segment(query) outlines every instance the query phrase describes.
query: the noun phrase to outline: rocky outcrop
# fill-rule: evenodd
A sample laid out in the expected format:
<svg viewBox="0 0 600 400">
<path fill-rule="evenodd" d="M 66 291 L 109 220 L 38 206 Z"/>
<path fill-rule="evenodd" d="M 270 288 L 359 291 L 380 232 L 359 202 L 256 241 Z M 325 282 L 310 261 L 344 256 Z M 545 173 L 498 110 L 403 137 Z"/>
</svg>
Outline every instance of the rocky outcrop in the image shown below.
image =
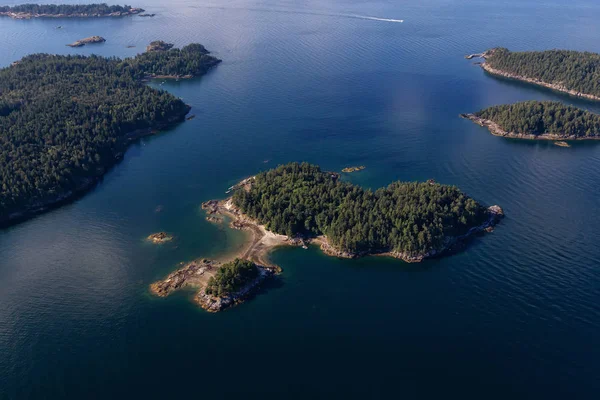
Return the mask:
<svg viewBox="0 0 600 400">
<path fill-rule="evenodd" d="M 347 167 L 343 169 L 342 170 L 343 173 L 350 173 L 364 170 L 367 167 L 363 166 L 357 166 L 355 167 Z"/>
<path fill-rule="evenodd" d="M 157 232 L 159 233 L 154 233 L 148 236 L 146 240 L 150 241 L 155 244 L 161 244 L 173 240 L 173 236 L 165 232 Z"/>
<path fill-rule="evenodd" d="M 77 41 L 73 43 L 67 45 L 67 46 L 72 47 L 81 47 L 86 45 L 87 44 L 101 43 L 106 42 L 106 39 L 100 36 L 94 36 L 86 38 Z"/>
<path fill-rule="evenodd" d="M 153 283 L 150 287 L 151 292 L 156 295 L 162 297 L 166 297 L 174 291 L 187 286 L 201 286 L 208 277 L 205 275 L 212 275 L 216 269 L 220 267 L 222 263 L 206 259 L 202 259 L 188 264 L 184 267 L 168 275 L 166 279 Z"/>
<path fill-rule="evenodd" d="M 174 44 L 165 42 L 163 41 L 153 41 L 146 47 L 146 51 L 148 52 L 159 51 L 167 51 L 173 48 Z"/>
</svg>

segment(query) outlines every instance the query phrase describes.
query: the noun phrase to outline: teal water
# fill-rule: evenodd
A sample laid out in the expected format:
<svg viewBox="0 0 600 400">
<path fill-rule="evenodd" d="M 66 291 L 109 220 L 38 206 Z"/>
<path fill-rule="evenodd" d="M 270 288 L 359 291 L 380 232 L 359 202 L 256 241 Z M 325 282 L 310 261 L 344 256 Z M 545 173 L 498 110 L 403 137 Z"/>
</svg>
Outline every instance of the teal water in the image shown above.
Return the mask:
<svg viewBox="0 0 600 400">
<path fill-rule="evenodd" d="M 600 52 L 600 5 L 591 1 L 451 1 L 447 0 L 315 1 L 236 0 L 228 2 L 146 0 L 141 6 L 158 15 L 153 19 L 0 21 L 0 63 L 4 66 L 32 52 L 132 56 L 152 40 L 161 39 L 180 45 L 199 41 L 225 61 L 201 80 L 153 83 L 185 99 L 197 117 L 164 134 L 140 140 L 94 190 L 76 202 L 0 232 L 0 398 L 161 398 L 190 397 L 233 398 L 242 394 L 251 398 L 463 398 L 468 399 L 597 398 L 600 388 L 600 206 L 600 145 L 582 142 L 567 150 L 551 144 L 502 140 L 456 115 L 496 104 L 529 99 L 555 99 L 600 112 L 600 105 L 488 76 L 462 56 L 499 45 L 515 50 L 565 48 Z M 207 199 L 223 197 L 226 189 L 241 178 L 284 162 L 305 160 L 332 170 L 363 163 L 367 169 L 346 178 L 368 187 L 379 187 L 395 180 L 434 180 L 458 186 L 483 203 L 501 205 L 508 216 L 493 234 L 476 240 L 464 253 L 415 265 L 379 258 L 344 261 L 325 257 L 316 249 L 280 249 L 271 257 L 285 269 L 281 279 L 245 305 L 213 316 L 192 305 L 189 292 L 158 300 L 148 295 L 147 286 L 176 268 L 179 262 L 222 254 L 240 245 L 240 233 L 208 224 L 198 206 Z M 159 248 L 144 243 L 143 237 L 160 229 L 176 234 L 176 241 Z M 73 49 L 64 45 L 90 35 L 104 35 L 106 44 Z M 404 24 L 361 18 L 404 19 Z"/>
</svg>

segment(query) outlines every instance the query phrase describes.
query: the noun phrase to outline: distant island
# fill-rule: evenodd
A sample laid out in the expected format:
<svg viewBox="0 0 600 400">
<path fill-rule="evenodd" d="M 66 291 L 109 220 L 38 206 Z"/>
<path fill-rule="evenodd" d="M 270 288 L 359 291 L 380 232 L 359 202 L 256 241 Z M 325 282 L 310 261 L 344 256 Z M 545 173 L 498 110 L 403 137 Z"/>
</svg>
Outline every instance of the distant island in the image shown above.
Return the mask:
<svg viewBox="0 0 600 400">
<path fill-rule="evenodd" d="M 523 139 L 533 139 L 560 140 L 556 144 L 563 147 L 569 146 L 564 140 L 571 140 L 600 139 L 600 116 L 578 108 L 551 101 L 527 101 L 514 104 L 493 106 L 472 114 L 461 114 L 461 116 L 489 129 L 492 134 L 503 137 Z"/>
<path fill-rule="evenodd" d="M 39 54 L 28 56 L 8 67 L 0 70 L 0 180 L 0 224 L 9 224 L 67 201 L 91 188 L 107 170 L 121 159 L 129 143 L 143 136 L 152 134 L 184 120 L 190 109 L 183 101 L 165 91 L 153 89 L 142 82 L 155 76 L 193 77 L 202 75 L 220 62 L 200 44 L 191 44 L 179 49 L 140 54 L 135 57 L 123 59 L 94 56 L 70 56 Z"/>
<path fill-rule="evenodd" d="M 465 57 L 468 59 L 480 57 L 486 60 L 479 65 L 487 72 L 494 75 L 530 83 L 591 100 L 600 100 L 600 54 L 595 53 L 564 50 L 530 51 L 524 52 L 512 52 L 505 48 L 495 48 L 480 54 L 473 54 Z"/>
<path fill-rule="evenodd" d="M 12 6 L 0 6 L 0 16 L 7 16 L 16 19 L 49 18 L 80 18 L 103 17 L 119 17 L 138 14 L 146 11 L 140 8 L 134 8 L 128 5 L 121 6 L 115 5 L 110 6 L 105 3 L 97 3 L 95 4 L 75 4 L 77 5 L 63 4 L 59 5 L 53 4 L 27 4 Z"/>
<path fill-rule="evenodd" d="M 504 215 L 500 206 L 485 207 L 463 193 L 455 187 L 429 182 L 397 182 L 373 192 L 340 180 L 340 174 L 322 171 L 318 166 L 302 163 L 290 163 L 246 179 L 231 188 L 233 196 L 224 200 L 210 200 L 201 205 L 209 215 L 209 221 L 220 224 L 228 217 L 231 228 L 248 231 L 249 239 L 231 264 L 225 264 L 225 269 L 220 272 L 221 262 L 206 259 L 189 263 L 166 278 L 151 285 L 151 291 L 160 296 L 165 296 L 182 287 L 197 287 L 196 302 L 209 311 L 218 311 L 235 304 L 253 293 L 263 279 L 281 270 L 270 262 L 268 255 L 275 247 L 319 245 L 326 254 L 342 258 L 353 258 L 371 255 L 382 255 L 398 258 L 408 262 L 418 262 L 459 250 L 475 235 L 491 231 Z M 230 281 L 237 275 L 243 278 L 238 284 Z M 246 272 L 236 272 L 237 267 L 243 267 Z"/>
<path fill-rule="evenodd" d="M 91 37 L 90 37 L 78 40 L 75 42 L 67 45 L 67 46 L 72 47 L 81 47 L 86 45 L 87 44 L 99 43 L 103 43 L 107 40 L 100 36 L 93 36 Z"/>
</svg>

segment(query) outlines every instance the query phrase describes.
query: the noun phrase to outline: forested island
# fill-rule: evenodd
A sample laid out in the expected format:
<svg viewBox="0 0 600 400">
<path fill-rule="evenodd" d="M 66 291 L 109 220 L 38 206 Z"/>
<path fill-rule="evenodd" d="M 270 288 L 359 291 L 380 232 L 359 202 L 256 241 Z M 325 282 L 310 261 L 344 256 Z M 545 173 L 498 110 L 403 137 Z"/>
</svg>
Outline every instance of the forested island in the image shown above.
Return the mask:
<svg viewBox="0 0 600 400">
<path fill-rule="evenodd" d="M 119 17 L 138 14 L 146 11 L 140 8 L 134 8 L 128 5 L 121 6 L 115 5 L 110 6 L 105 3 L 96 3 L 94 4 L 63 4 L 59 5 L 55 4 L 26 4 L 11 6 L 0 6 L 0 16 L 7 16 L 16 19 L 47 18 L 79 18 L 102 17 Z"/>
<path fill-rule="evenodd" d="M 472 114 L 461 114 L 461 116 L 489 129 L 492 134 L 504 137 L 524 139 L 569 140 L 600 139 L 600 116 L 579 108 L 552 101 L 527 101 L 514 104 L 493 106 Z"/>
<path fill-rule="evenodd" d="M 239 303 L 251 296 L 266 278 L 278 273 L 282 269 L 271 264 L 268 254 L 277 246 L 300 246 L 306 249 L 309 244 L 318 244 L 327 255 L 345 258 L 352 258 L 369 255 L 385 255 L 411 262 L 417 262 L 458 250 L 474 235 L 491 231 L 504 215 L 500 206 L 484 207 L 455 187 L 429 182 L 397 182 L 373 192 L 343 181 L 338 173 L 322 171 L 318 166 L 305 163 L 289 163 L 246 179 L 231 188 L 235 195 L 224 200 L 210 200 L 201 205 L 209 215 L 208 220 L 216 224 L 222 224 L 225 217 L 230 218 L 230 227 L 249 232 L 248 240 L 232 261 L 223 264 L 219 261 L 203 259 L 191 262 L 150 286 L 150 291 L 161 298 L 181 288 L 190 287 L 197 289 L 194 301 L 208 311 L 218 311 Z"/>
<path fill-rule="evenodd" d="M 92 187 L 104 173 L 120 159 L 131 141 L 185 120 L 190 107 L 174 96 L 164 91 L 154 89 L 144 84 L 143 80 L 156 75 L 169 76 L 200 76 L 219 61 L 198 44 L 192 44 L 182 48 L 161 52 L 145 53 L 128 59 L 40 54 L 30 55 L 0 71 L 0 223 L 10 223 L 58 204 Z"/>
<path fill-rule="evenodd" d="M 496 48 L 483 53 L 467 56 L 467 58 L 478 57 L 484 58 L 485 62 L 481 63 L 481 67 L 490 74 L 518 80 L 538 85 L 579 97 L 595 100 L 600 100 L 600 54 L 595 53 L 564 50 L 530 51 L 524 52 L 512 52 L 505 48 Z"/>
<path fill-rule="evenodd" d="M 241 214 L 255 220 L 268 230 L 291 238 L 299 236 L 306 238 L 322 236 L 322 248 L 331 254 L 343 257 L 352 257 L 383 253 L 408 261 L 418 261 L 444 253 L 473 234 L 493 226 L 502 214 L 499 207 L 486 208 L 453 186 L 422 182 L 396 182 L 375 191 L 367 190 L 339 179 L 337 174 L 322 171 L 317 165 L 290 163 L 257 175 L 247 190 L 236 190 L 231 201 Z"/>
</svg>

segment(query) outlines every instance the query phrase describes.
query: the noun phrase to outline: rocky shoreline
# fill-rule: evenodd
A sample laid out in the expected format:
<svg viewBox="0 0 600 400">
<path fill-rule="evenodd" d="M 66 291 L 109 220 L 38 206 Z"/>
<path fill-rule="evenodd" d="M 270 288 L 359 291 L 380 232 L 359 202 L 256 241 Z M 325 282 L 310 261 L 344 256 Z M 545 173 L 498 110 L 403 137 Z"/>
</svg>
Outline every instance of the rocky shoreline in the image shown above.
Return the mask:
<svg viewBox="0 0 600 400">
<path fill-rule="evenodd" d="M 200 259 L 189 263 L 183 267 L 170 274 L 164 279 L 150 285 L 150 292 L 159 297 L 166 297 L 177 290 L 185 288 L 190 288 L 197 289 L 197 293 L 194 296 L 194 302 L 207 311 L 215 313 L 240 304 L 253 297 L 260 288 L 263 283 L 268 279 L 279 273 L 280 269 L 273 267 L 257 265 L 259 272 L 258 276 L 254 279 L 235 292 L 224 296 L 214 296 L 206 293 L 206 287 L 210 278 L 215 275 L 217 270 L 224 264 L 218 261 L 206 259 Z"/>
<path fill-rule="evenodd" d="M 319 245 L 325 254 L 341 258 L 354 258 L 372 255 L 395 257 L 409 263 L 420 262 L 428 258 L 438 257 L 462 248 L 473 236 L 491 231 L 504 215 L 503 210 L 498 206 L 488 207 L 488 219 L 482 224 L 472 228 L 464 235 L 448 238 L 442 249 L 433 250 L 424 254 L 413 254 L 393 252 L 369 253 L 358 254 L 342 251 L 332 246 L 328 241 L 326 236 L 309 237 L 290 237 L 269 232 L 265 227 L 241 212 L 234 204 L 231 197 L 223 200 L 211 200 L 202 204 L 202 209 L 206 211 L 208 221 L 220 224 L 225 216 L 231 219 L 230 228 L 248 231 L 250 236 L 245 245 L 234 257 L 254 262 L 260 272 L 256 278 L 234 293 L 223 296 L 214 296 L 206 293 L 206 287 L 209 280 L 223 264 L 221 261 L 203 259 L 191 262 L 170 274 L 164 279 L 150 285 L 150 292 L 157 296 L 165 297 L 177 290 L 187 287 L 197 289 L 193 301 L 209 312 L 218 312 L 241 303 L 253 296 L 265 280 L 281 272 L 281 268 L 268 262 L 268 254 L 275 248 L 281 246 L 294 246 L 306 248 L 310 244 Z M 229 190 L 249 190 L 255 177 L 250 177 L 233 186 Z"/>
<path fill-rule="evenodd" d="M 504 131 L 498 124 L 491 120 L 478 117 L 474 114 L 468 113 L 458 115 L 462 118 L 467 119 L 481 126 L 486 128 L 495 136 L 517 139 L 536 140 L 565 141 L 564 140 L 574 141 L 577 140 L 600 140 L 600 137 L 582 137 L 573 135 L 555 134 L 545 134 L 539 135 L 520 133 Z"/>
<path fill-rule="evenodd" d="M 132 8 L 127 11 L 122 12 L 104 13 L 96 13 L 88 14 L 84 13 L 68 14 L 54 14 L 42 13 L 38 14 L 34 13 L 14 12 L 10 11 L 0 12 L 0 16 L 5 16 L 9 17 L 13 19 L 19 19 L 21 20 L 39 18 L 90 18 L 113 17 L 121 17 L 139 14 L 146 10 L 139 8 Z"/>
<path fill-rule="evenodd" d="M 448 237 L 443 247 L 439 249 L 434 249 L 422 254 L 414 254 L 390 251 L 356 253 L 339 249 L 332 245 L 324 235 L 313 237 L 304 237 L 300 236 L 291 238 L 284 235 L 279 235 L 269 231 L 265 227 L 241 212 L 233 203 L 232 198 L 220 201 L 214 200 L 203 203 L 202 208 L 208 211 L 210 220 L 214 220 L 214 215 L 224 214 L 233 219 L 230 225 L 233 229 L 249 230 L 254 232 L 254 239 L 255 243 L 249 246 L 249 250 L 244 254 L 244 258 L 265 263 L 267 254 L 275 247 L 285 245 L 301 246 L 306 248 L 310 244 L 319 245 L 324 254 L 335 257 L 351 259 L 369 256 L 387 256 L 399 259 L 409 263 L 421 262 L 426 259 L 438 257 L 451 253 L 461 248 L 476 235 L 492 231 L 504 216 L 502 208 L 496 204 L 487 208 L 488 219 L 482 224 L 471 228 L 466 234 L 456 237 Z M 249 178 L 234 186 L 242 190 L 249 190 L 252 178 Z M 269 243 L 262 239 L 269 234 L 273 239 Z"/>
<path fill-rule="evenodd" d="M 468 241 L 477 235 L 493 231 L 494 226 L 497 225 L 504 216 L 504 212 L 500 206 L 494 205 L 487 208 L 488 216 L 488 220 L 479 226 L 473 227 L 466 233 L 460 236 L 446 238 L 446 242 L 441 249 L 433 249 L 426 253 L 419 254 L 391 251 L 384 251 L 376 253 L 354 253 L 338 249 L 331 245 L 325 236 L 320 236 L 313 241 L 320 245 L 321 250 L 326 254 L 334 257 L 351 259 L 369 256 L 385 256 L 399 259 L 408 263 L 414 263 L 421 262 L 427 259 L 439 257 L 445 255 L 451 254 L 457 250 L 464 248 Z"/>
<path fill-rule="evenodd" d="M 153 127 L 133 131 L 124 136 L 115 155 L 114 163 L 97 168 L 96 175 L 90 177 L 82 178 L 80 183 L 74 188 L 61 194 L 49 199 L 24 206 L 22 209 L 11 212 L 5 215 L 0 215 L 0 227 L 6 227 L 24 221 L 49 210 L 71 202 L 83 195 L 93 188 L 96 184 L 100 182 L 105 173 L 122 159 L 125 151 L 132 142 L 143 137 L 154 135 L 162 130 L 168 129 L 184 121 L 191 108 L 187 106 L 184 113 L 172 117 L 163 122 L 158 123 Z"/>
<path fill-rule="evenodd" d="M 567 94 L 572 96 L 596 101 L 600 101 L 600 97 L 593 95 L 571 90 L 560 84 L 550 83 L 537 79 L 510 73 L 492 67 L 486 62 L 477 63 L 483 70 L 492 75 L 493 75 L 508 79 L 516 80 L 540 86 Z M 466 59 L 479 58 L 485 59 L 492 57 L 494 53 L 494 49 L 492 49 L 482 53 L 465 56 Z"/>
</svg>

